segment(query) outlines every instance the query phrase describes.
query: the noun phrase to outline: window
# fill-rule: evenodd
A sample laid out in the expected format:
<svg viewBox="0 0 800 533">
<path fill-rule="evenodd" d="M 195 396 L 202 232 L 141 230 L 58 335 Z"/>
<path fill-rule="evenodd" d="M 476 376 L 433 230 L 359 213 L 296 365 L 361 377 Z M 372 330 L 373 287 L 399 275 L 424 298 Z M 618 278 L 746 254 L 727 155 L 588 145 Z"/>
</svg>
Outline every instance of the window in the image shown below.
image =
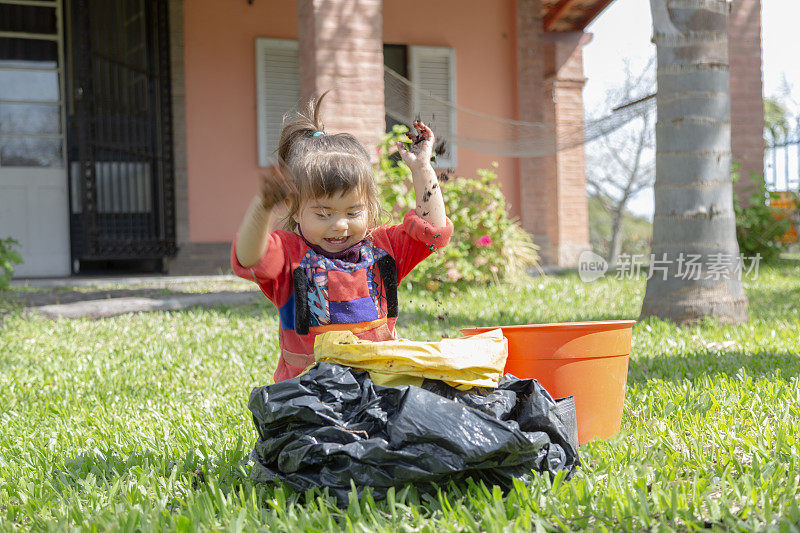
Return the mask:
<svg viewBox="0 0 800 533">
<path fill-rule="evenodd" d="M 0 80 L 0 167 L 59 167 L 63 166 L 61 99 L 59 55 L 59 36 L 56 12 L 59 8 L 55 2 L 42 2 L 41 6 L 28 2 L 12 2 L 0 0 Z"/>
<path fill-rule="evenodd" d="M 409 68 L 410 80 L 415 84 L 435 98 L 421 97 L 416 91 L 412 91 L 412 108 L 420 110 L 423 118 L 430 117 L 432 129 L 438 132 L 439 139 L 452 139 L 456 131 L 456 118 L 455 107 L 444 102 L 455 103 L 455 57 L 453 48 L 421 46 L 410 46 L 409 51 Z M 448 145 L 448 152 L 437 158 L 437 167 L 456 167 L 456 145 L 451 141 Z"/>
<path fill-rule="evenodd" d="M 431 127 L 440 139 L 452 139 L 456 131 L 455 94 L 456 81 L 455 74 L 455 56 L 453 48 L 424 46 L 384 45 L 384 64 L 408 80 L 422 91 L 414 91 L 407 87 L 399 87 L 393 83 L 392 89 L 385 92 L 386 107 L 405 110 L 418 110 L 423 118 Z M 436 167 L 456 167 L 456 148 L 454 142 L 448 142 L 448 152 L 437 158 Z M 392 118 L 387 116 L 387 132 L 395 122 Z M 400 102 L 390 100 L 398 98 L 406 101 Z"/>
<path fill-rule="evenodd" d="M 299 82 L 298 49 L 297 41 L 280 39 L 258 38 L 256 42 L 256 61 L 258 149 L 259 167 L 269 166 L 276 156 L 284 114 L 295 107 L 299 99 Z"/>
<path fill-rule="evenodd" d="M 452 48 L 440 47 L 386 44 L 384 48 L 384 64 L 423 90 L 420 94 L 405 87 L 385 92 L 385 101 L 400 98 L 404 109 L 418 109 L 440 139 L 452 140 L 456 131 L 455 90 L 456 85 L 455 68 L 455 54 Z M 256 40 L 256 64 L 259 166 L 268 166 L 277 149 L 284 113 L 297 105 L 299 98 L 298 45 L 296 40 L 261 38 Z M 456 148 L 454 142 L 448 142 L 448 153 L 438 157 L 436 167 L 456 167 Z M 386 120 L 387 132 L 396 122 L 387 115 Z M 423 96 L 430 94 L 435 98 Z"/>
</svg>

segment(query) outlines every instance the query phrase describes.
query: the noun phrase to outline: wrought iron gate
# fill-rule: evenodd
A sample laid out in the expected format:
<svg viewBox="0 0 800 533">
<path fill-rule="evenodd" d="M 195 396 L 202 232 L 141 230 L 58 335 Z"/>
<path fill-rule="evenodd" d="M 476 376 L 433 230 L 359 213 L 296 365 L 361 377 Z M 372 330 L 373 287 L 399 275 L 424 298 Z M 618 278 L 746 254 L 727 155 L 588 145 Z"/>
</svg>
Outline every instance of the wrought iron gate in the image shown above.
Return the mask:
<svg viewBox="0 0 800 533">
<path fill-rule="evenodd" d="M 71 0 L 71 29 L 70 36 L 72 67 L 71 90 L 73 112 L 70 116 L 70 161 L 72 257 L 76 261 L 97 260 L 155 259 L 173 255 L 177 252 L 175 238 L 173 154 L 170 98 L 169 39 L 166 0 Z"/>
</svg>

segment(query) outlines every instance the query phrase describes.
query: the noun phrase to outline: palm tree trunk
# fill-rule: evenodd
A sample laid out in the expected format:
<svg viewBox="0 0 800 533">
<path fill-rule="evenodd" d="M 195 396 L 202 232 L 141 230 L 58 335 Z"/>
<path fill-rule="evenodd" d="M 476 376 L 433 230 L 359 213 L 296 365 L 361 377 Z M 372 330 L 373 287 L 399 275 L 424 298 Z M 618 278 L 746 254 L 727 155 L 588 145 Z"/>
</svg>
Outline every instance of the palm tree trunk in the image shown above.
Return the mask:
<svg viewBox="0 0 800 533">
<path fill-rule="evenodd" d="M 737 323 L 747 320 L 747 299 L 741 284 L 732 195 L 730 137 L 730 106 L 727 29 L 729 8 L 727 0 L 651 0 L 658 68 L 657 73 L 658 91 L 657 98 L 655 206 L 650 276 L 648 280 L 641 316 L 656 316 L 679 323 L 695 322 L 705 317 L 713 317 L 722 322 Z"/>
</svg>

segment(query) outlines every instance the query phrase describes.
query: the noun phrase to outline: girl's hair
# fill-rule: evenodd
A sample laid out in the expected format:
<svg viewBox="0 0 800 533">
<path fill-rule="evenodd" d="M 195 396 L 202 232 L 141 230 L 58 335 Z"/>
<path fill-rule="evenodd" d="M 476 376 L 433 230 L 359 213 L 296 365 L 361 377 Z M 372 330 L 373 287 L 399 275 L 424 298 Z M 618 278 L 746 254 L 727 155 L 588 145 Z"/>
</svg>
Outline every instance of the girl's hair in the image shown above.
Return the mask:
<svg viewBox="0 0 800 533">
<path fill-rule="evenodd" d="M 326 197 L 355 190 L 364 197 L 368 228 L 377 226 L 382 215 L 373 177 L 372 165 L 367 151 L 353 135 L 346 133 L 330 135 L 324 132 L 324 126 L 319 117 L 321 103 L 327 92 L 316 99 L 311 98 L 295 116 L 285 115 L 278 148 L 279 163 L 286 171 L 298 190 L 298 195 L 292 197 L 285 225 L 286 229 L 292 231 L 298 227 L 293 218 L 299 211 L 303 201 L 314 198 Z"/>
</svg>

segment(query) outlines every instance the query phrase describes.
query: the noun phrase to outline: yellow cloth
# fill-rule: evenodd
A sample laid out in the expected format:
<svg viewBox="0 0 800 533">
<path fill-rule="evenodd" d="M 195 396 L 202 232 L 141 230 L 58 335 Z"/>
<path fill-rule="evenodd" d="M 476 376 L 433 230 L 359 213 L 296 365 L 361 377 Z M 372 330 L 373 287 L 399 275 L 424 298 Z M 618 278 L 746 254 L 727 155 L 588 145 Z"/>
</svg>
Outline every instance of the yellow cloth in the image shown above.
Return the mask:
<svg viewBox="0 0 800 533">
<path fill-rule="evenodd" d="M 360 339 L 348 331 L 333 331 L 324 333 L 315 337 L 314 352 L 316 361 L 333 363 L 369 371 L 372 381 L 378 385 L 395 386 L 412 384 L 419 386 L 425 378 L 441 380 L 462 390 L 477 386 L 496 388 L 508 356 L 507 342 L 499 328 L 480 334 L 461 338 L 430 342 L 401 340 L 374 342 Z"/>
</svg>

